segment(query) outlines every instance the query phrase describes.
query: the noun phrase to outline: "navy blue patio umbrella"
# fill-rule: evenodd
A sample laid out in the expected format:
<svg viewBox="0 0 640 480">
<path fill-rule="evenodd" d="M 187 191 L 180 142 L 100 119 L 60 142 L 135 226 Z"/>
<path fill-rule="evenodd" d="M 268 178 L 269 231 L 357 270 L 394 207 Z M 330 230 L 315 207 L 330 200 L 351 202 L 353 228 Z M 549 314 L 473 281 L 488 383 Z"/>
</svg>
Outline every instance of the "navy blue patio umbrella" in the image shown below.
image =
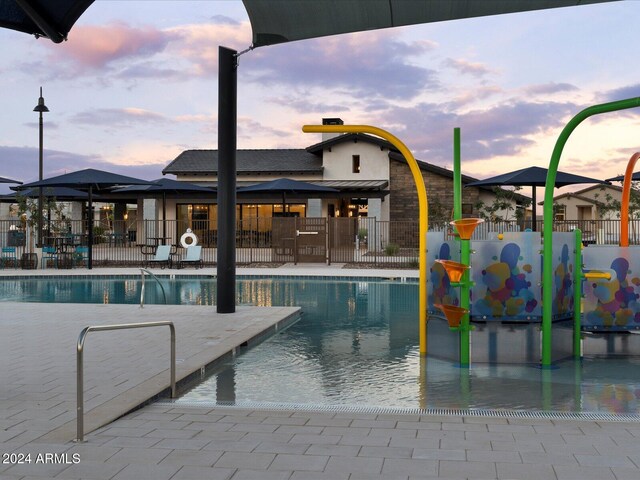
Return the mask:
<svg viewBox="0 0 640 480">
<path fill-rule="evenodd" d="M 106 192 L 117 186 L 136 185 L 149 185 L 153 182 L 136 178 L 113 173 L 95 169 L 85 169 L 22 185 L 21 188 L 38 187 L 66 187 L 88 191 L 88 208 L 90 217 L 88 224 L 88 258 L 87 265 L 88 269 L 92 269 L 93 224 L 93 218 L 91 217 L 93 210 L 93 196 L 94 192 Z"/>
<path fill-rule="evenodd" d="M 286 195 L 304 194 L 311 193 L 338 193 L 339 190 L 312 183 L 294 180 L 286 178 L 281 178 L 270 181 L 244 187 L 239 187 L 236 193 L 270 193 L 282 195 L 283 213 L 286 216 Z"/>
<path fill-rule="evenodd" d="M 22 184 L 22 182 L 15 180 L 10 179 L 5 177 L 0 177 L 0 183 L 11 183 Z"/>
<path fill-rule="evenodd" d="M 528 186 L 532 187 L 532 199 L 533 211 L 532 230 L 536 230 L 535 212 L 536 206 L 536 187 L 546 185 L 548 168 L 533 166 L 481 180 L 465 184 L 465 187 L 496 186 L 500 187 L 507 186 Z M 586 184 L 607 183 L 607 181 L 558 171 L 556 175 L 555 187 L 561 187 L 576 184 Z"/>
<path fill-rule="evenodd" d="M 162 198 L 163 220 L 163 237 L 166 237 L 166 198 L 167 194 L 178 194 L 201 193 L 204 195 L 210 195 L 216 192 L 215 187 L 208 187 L 186 182 L 179 181 L 167 178 L 152 180 L 153 184 L 145 185 L 133 185 L 112 190 L 112 193 L 138 193 L 161 194 Z"/>
<path fill-rule="evenodd" d="M 608 182 L 620 182 L 624 181 L 625 176 L 624 175 L 621 175 L 614 177 L 605 180 Z M 636 172 L 631 176 L 632 181 L 640 181 L 640 172 Z"/>
</svg>

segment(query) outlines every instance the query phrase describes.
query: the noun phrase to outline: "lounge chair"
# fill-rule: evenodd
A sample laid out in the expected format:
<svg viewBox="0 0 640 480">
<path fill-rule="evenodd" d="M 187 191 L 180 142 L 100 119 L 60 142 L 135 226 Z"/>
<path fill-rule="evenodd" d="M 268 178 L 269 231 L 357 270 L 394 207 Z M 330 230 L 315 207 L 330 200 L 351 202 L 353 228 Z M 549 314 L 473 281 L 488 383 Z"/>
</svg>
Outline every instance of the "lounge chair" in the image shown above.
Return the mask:
<svg viewBox="0 0 640 480">
<path fill-rule="evenodd" d="M 87 265 L 88 260 L 88 246 L 77 246 L 73 255 L 73 266 Z"/>
<path fill-rule="evenodd" d="M 170 261 L 171 245 L 159 245 L 156 250 L 154 258 L 147 261 L 147 266 L 156 265 L 163 269 L 165 266 L 170 267 Z"/>
<path fill-rule="evenodd" d="M 47 268 L 50 260 L 53 264 L 57 269 L 58 265 L 58 260 L 57 249 L 52 246 L 44 246 L 42 249 L 42 260 L 41 258 L 42 265 L 42 269 Z"/>
<path fill-rule="evenodd" d="M 196 246 L 190 246 L 186 248 L 186 256 L 178 262 L 178 268 L 181 268 L 185 265 L 194 265 L 196 269 L 202 267 L 203 265 L 201 257 L 201 253 L 202 247 L 198 245 Z"/>
<path fill-rule="evenodd" d="M 0 268 L 4 269 L 6 265 L 12 264 L 13 268 L 17 268 L 18 264 L 16 253 L 16 247 L 2 247 L 2 253 L 0 259 Z"/>
</svg>

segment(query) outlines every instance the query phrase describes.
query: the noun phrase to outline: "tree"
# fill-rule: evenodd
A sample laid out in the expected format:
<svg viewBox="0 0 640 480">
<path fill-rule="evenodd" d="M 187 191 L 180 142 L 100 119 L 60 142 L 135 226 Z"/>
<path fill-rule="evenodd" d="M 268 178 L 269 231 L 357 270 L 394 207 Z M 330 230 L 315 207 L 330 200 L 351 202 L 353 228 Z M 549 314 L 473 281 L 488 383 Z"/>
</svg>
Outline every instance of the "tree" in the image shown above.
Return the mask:
<svg viewBox="0 0 640 480">
<path fill-rule="evenodd" d="M 33 199 L 19 194 L 18 192 L 16 199 L 18 206 L 18 215 L 21 220 L 23 230 L 28 230 L 31 238 L 29 249 L 31 250 L 35 235 L 35 231 L 40 217 L 42 214 L 44 229 L 43 235 L 56 235 L 65 232 L 69 225 L 64 210 L 64 204 L 57 202 L 54 197 L 45 197 L 45 201 L 41 212 L 38 208 L 38 199 Z"/>
<path fill-rule="evenodd" d="M 493 187 L 494 197 L 492 204 L 486 204 L 480 200 L 474 205 L 480 217 L 484 219 L 495 223 L 515 220 L 520 222 L 524 219 L 525 209 L 531 206 L 531 200 L 527 199 L 524 201 L 518 192 L 523 188 L 517 185 L 512 191 L 497 187 Z M 518 201 L 521 201 L 521 205 L 518 205 Z"/>
<path fill-rule="evenodd" d="M 605 219 L 621 219 L 621 201 L 616 199 L 608 192 L 606 192 L 603 199 L 600 198 L 600 194 L 595 194 L 594 197 L 596 200 L 596 207 L 600 218 Z M 632 219 L 636 219 L 640 218 L 640 182 L 634 180 L 631 184 L 629 203 L 629 217 Z M 600 190 L 605 191 L 604 186 Z"/>
</svg>

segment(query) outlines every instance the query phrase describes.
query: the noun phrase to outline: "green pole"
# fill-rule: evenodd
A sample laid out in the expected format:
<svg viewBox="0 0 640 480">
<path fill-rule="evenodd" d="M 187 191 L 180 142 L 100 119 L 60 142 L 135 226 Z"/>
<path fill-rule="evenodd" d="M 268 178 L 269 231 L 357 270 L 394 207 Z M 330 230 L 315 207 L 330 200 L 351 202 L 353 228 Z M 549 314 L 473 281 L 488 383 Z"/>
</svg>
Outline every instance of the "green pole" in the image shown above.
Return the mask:
<svg viewBox="0 0 640 480">
<path fill-rule="evenodd" d="M 581 352 L 580 344 L 581 338 L 581 325 L 582 283 L 582 233 L 580 229 L 575 229 L 575 253 L 573 283 L 574 281 L 574 321 L 573 344 L 573 353 L 575 359 L 579 359 Z"/>
<path fill-rule="evenodd" d="M 461 169 L 461 141 L 460 128 L 456 127 L 454 130 L 454 173 L 453 182 L 454 204 L 454 219 L 457 220 L 462 217 L 462 192 Z M 470 333 L 469 335 L 470 321 L 468 312 L 462 317 L 460 325 L 460 367 L 468 367 L 470 364 Z M 470 305 L 470 274 L 468 268 L 464 273 L 460 282 L 460 307 L 468 310 Z M 460 239 L 461 257 L 461 263 L 465 265 L 470 265 L 470 241 L 466 240 Z"/>
<path fill-rule="evenodd" d="M 470 314 L 466 313 L 461 319 L 460 330 L 460 367 L 470 367 Z M 469 310 L 470 304 L 470 269 L 466 269 L 461 279 L 460 298 L 460 306 L 465 309 Z M 461 263 L 465 265 L 470 265 L 470 240 L 460 239 L 461 249 Z"/>
<path fill-rule="evenodd" d="M 640 106 L 640 97 L 592 106 L 581 111 L 569 121 L 560 134 L 556 142 L 550 161 L 546 182 L 543 212 L 543 296 L 542 341 L 542 367 L 551 367 L 551 336 L 553 289 L 553 256 L 552 243 L 553 221 L 553 195 L 559 161 L 564 147 L 573 130 L 584 120 L 593 115 L 633 108 Z"/>
<path fill-rule="evenodd" d="M 454 220 L 460 219 L 462 214 L 462 196 L 461 191 L 462 187 L 461 176 L 461 165 L 460 128 L 456 127 L 454 130 L 454 167 L 453 188 L 454 210 Z"/>
</svg>

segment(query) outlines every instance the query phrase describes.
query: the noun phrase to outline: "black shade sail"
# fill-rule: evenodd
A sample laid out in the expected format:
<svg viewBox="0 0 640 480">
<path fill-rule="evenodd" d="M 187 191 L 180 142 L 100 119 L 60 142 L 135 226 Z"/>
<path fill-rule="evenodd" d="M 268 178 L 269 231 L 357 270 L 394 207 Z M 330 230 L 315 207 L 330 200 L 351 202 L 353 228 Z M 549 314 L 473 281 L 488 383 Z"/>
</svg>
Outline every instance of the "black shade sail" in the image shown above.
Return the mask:
<svg viewBox="0 0 640 480">
<path fill-rule="evenodd" d="M 253 34 L 253 46 L 257 47 L 304 39 L 361 31 L 492 15 L 606 2 L 615 0 L 242 0 L 250 18 Z M 65 40 L 73 25 L 95 0 L 0 0 L 0 26 L 38 36 L 47 37 L 57 44 Z"/>
<path fill-rule="evenodd" d="M 606 2 L 615 0 L 267 0 L 242 0 L 250 18 L 253 34 L 253 46 L 257 47 L 299 40 L 338 34 L 467 18 Z"/>
<path fill-rule="evenodd" d="M 532 228 L 535 232 L 536 191 L 536 187 L 546 185 L 547 175 L 548 169 L 535 166 L 526 168 L 503 174 L 482 180 L 465 184 L 465 187 L 498 186 L 496 187 L 513 186 L 528 186 L 532 187 L 532 203 L 534 215 L 533 214 Z M 555 187 L 561 187 L 576 184 L 587 184 L 608 183 L 605 181 L 588 177 L 557 171 L 556 176 Z"/>
<path fill-rule="evenodd" d="M 34 35 L 38 37 L 47 37 L 55 43 L 59 43 L 65 40 L 70 30 L 79 17 L 84 13 L 94 0 L 0 0 L 0 27 L 6 28 Z"/>
</svg>

